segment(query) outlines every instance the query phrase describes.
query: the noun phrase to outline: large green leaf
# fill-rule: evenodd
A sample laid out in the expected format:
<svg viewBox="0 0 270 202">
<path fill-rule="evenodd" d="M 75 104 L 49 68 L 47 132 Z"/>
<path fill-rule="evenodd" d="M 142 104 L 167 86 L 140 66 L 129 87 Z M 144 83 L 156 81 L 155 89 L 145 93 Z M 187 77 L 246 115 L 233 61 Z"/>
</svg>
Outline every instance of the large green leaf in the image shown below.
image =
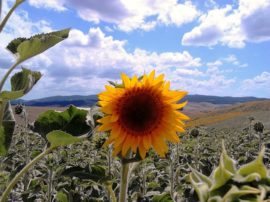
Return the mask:
<svg viewBox="0 0 270 202">
<path fill-rule="evenodd" d="M 221 187 L 222 186 L 229 180 L 233 177 L 236 172 L 236 163 L 233 159 L 228 156 L 223 143 L 223 147 L 222 154 L 221 154 L 219 166 L 215 169 L 213 176 L 214 182 L 210 190 L 212 191 Z"/>
<path fill-rule="evenodd" d="M 55 130 L 47 134 L 47 139 L 50 143 L 50 146 L 51 148 L 55 148 L 61 146 L 67 146 L 67 145 L 75 143 L 81 141 L 78 137 L 75 137 L 69 134 L 59 130 Z"/>
<path fill-rule="evenodd" d="M 0 93 L 0 97 L 4 100 L 10 100 L 17 99 L 23 96 L 24 94 L 24 90 L 21 90 L 17 91 L 3 91 Z"/>
<path fill-rule="evenodd" d="M 37 71 L 32 71 L 28 69 L 24 68 L 21 69 L 23 70 L 17 73 L 13 76 L 12 75 L 11 82 L 11 87 L 12 91 L 18 91 L 23 90 L 24 95 L 25 94 L 29 92 L 32 88 L 38 81 L 41 77 L 41 73 Z"/>
<path fill-rule="evenodd" d="M 263 179 L 267 177 L 267 169 L 263 162 L 263 158 L 265 151 L 265 149 L 264 146 L 257 158 L 253 161 L 241 167 L 240 168 L 237 173 L 238 174 L 245 177 L 251 174 L 257 173 L 260 178 Z"/>
<path fill-rule="evenodd" d="M 35 122 L 34 121 L 34 126 L 33 131 L 37 132 L 43 136 L 43 137 L 48 133 L 54 130 L 61 130 L 70 134 L 77 136 L 87 133 L 90 129 L 90 126 L 86 123 L 87 117 L 87 111 L 82 109 L 79 109 L 74 106 L 71 105 L 68 109 L 62 112 L 58 112 L 53 110 L 49 110 L 39 115 L 39 116 Z"/>
<path fill-rule="evenodd" d="M 173 202 L 173 201 L 169 193 L 162 193 L 164 194 L 154 196 L 152 200 L 154 202 Z"/>
<path fill-rule="evenodd" d="M 27 39 L 25 38 L 19 38 L 12 41 L 8 44 L 7 49 L 11 51 L 13 54 L 17 55 L 17 62 L 20 63 L 28 59 L 45 51 L 68 37 L 70 29 L 64 29 L 64 30 L 43 34 L 39 34 Z"/>
<path fill-rule="evenodd" d="M 84 168 L 77 166 L 68 168 L 63 171 L 62 175 L 71 177 L 75 177 L 79 178 L 83 180 L 90 180 L 94 182 L 99 183 L 107 182 L 111 178 L 108 176 L 106 176 L 106 171 L 105 167 L 98 165 L 93 164 Z"/>
<path fill-rule="evenodd" d="M 12 138 L 15 127 L 15 121 L 14 116 L 12 111 L 11 106 L 9 102 L 5 103 L 1 103 L 1 105 L 5 105 L 5 107 L 3 119 L 2 124 L 0 127 L 0 155 L 4 155 L 6 154 L 11 143 Z"/>
</svg>

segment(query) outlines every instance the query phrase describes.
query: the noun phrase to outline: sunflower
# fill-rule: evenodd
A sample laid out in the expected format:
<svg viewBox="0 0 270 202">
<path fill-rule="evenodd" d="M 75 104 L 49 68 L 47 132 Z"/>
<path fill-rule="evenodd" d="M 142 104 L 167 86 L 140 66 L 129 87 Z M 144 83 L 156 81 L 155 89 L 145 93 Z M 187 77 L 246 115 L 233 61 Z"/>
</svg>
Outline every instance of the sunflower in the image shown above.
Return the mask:
<svg viewBox="0 0 270 202">
<path fill-rule="evenodd" d="M 105 145 L 113 144 L 114 149 L 113 154 L 114 156 L 120 154 L 124 157 L 126 156 L 129 149 L 135 153 L 138 151 L 142 159 L 144 159 L 147 151 L 152 147 L 162 157 L 164 157 L 168 150 L 167 141 L 175 143 L 180 142 L 177 132 L 184 132 L 184 125 L 183 120 L 188 120 L 189 118 L 178 110 L 182 109 L 188 102 L 178 103 L 188 92 L 180 91 L 170 90 L 170 82 L 165 82 L 163 73 L 155 78 L 155 71 L 153 71 L 148 75 L 144 75 L 142 79 L 138 79 L 136 75 L 130 78 L 125 74 L 120 75 L 123 83 L 120 87 L 107 85 L 105 86 L 106 90 L 98 95 L 101 111 L 106 115 L 97 121 L 102 125 L 97 129 L 100 131 L 109 131 L 110 133 L 109 138 L 106 140 Z"/>
</svg>

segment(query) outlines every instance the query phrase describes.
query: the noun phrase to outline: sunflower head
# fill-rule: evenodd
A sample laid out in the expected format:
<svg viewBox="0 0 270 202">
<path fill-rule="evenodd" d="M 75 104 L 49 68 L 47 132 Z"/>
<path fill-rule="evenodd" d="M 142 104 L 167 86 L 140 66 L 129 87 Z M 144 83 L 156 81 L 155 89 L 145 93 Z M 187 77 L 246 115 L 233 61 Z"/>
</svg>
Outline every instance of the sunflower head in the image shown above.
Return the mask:
<svg viewBox="0 0 270 202">
<path fill-rule="evenodd" d="M 147 151 L 152 147 L 162 157 L 164 157 L 168 150 L 167 141 L 178 143 L 179 139 L 177 132 L 184 132 L 184 125 L 183 120 L 188 120 L 189 118 L 178 110 L 182 109 L 185 106 L 187 102 L 179 103 L 179 100 L 183 98 L 188 92 L 180 91 L 170 90 L 170 82 L 164 81 L 164 74 L 155 77 L 155 71 L 153 71 L 148 75 L 144 75 L 142 79 L 138 79 L 136 75 L 131 78 L 124 74 L 121 75 L 123 84 L 121 87 L 106 85 L 105 88 L 106 90 L 98 95 L 101 108 L 101 111 L 106 115 L 97 121 L 101 123 L 101 126 L 97 129 L 100 131 L 109 131 L 110 133 L 109 137 L 104 145 L 113 144 L 114 149 L 113 154 L 116 155 L 121 154 L 122 158 L 126 156 L 129 150 L 135 153 L 138 151 L 142 159 L 144 159 Z"/>
</svg>

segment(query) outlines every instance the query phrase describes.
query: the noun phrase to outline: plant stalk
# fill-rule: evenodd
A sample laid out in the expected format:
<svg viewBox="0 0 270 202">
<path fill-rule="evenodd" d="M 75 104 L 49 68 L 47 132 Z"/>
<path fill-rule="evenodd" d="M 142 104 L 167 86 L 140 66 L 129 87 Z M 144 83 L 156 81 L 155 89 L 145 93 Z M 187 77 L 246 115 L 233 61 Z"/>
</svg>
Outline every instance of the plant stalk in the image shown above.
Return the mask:
<svg viewBox="0 0 270 202">
<path fill-rule="evenodd" d="M 2 79 L 0 83 L 0 92 L 2 92 L 3 87 L 7 79 L 10 74 L 16 67 L 20 62 L 15 62 L 9 69 L 6 73 Z"/>
<path fill-rule="evenodd" d="M 109 193 L 109 197 L 111 198 L 112 202 L 117 202 L 117 200 L 114 192 L 112 188 L 112 185 L 110 184 L 108 185 L 106 185 L 106 187 Z"/>
<path fill-rule="evenodd" d="M 50 166 L 49 170 L 48 183 L 48 202 L 51 202 L 52 191 L 53 181 L 53 170 L 51 166 Z"/>
<path fill-rule="evenodd" d="M 2 0 L 0 0 L 0 18 L 1 20 L 2 8 Z"/>
<path fill-rule="evenodd" d="M 129 165 L 128 163 L 124 164 L 122 162 L 121 175 L 121 180 L 120 189 L 119 202 L 126 202 L 128 187 L 129 170 Z"/>
<path fill-rule="evenodd" d="M 3 192 L 2 196 L 0 200 L 0 202 L 6 202 L 9 195 L 13 188 L 24 174 L 34 165 L 41 159 L 46 155 L 49 153 L 54 149 L 52 148 L 48 148 L 40 154 L 25 166 L 12 180 L 8 185 L 4 192 Z"/>
<path fill-rule="evenodd" d="M 20 4 L 24 2 L 24 0 L 16 0 L 16 1 L 12 7 L 9 11 L 8 13 L 3 20 L 0 25 L 0 31 L 1 33 L 8 20 L 14 11 Z M 0 7 L 2 7 L 2 0 L 1 0 L 0 4 L 1 3 Z M 1 15 L 1 10 L 0 13 Z"/>
</svg>

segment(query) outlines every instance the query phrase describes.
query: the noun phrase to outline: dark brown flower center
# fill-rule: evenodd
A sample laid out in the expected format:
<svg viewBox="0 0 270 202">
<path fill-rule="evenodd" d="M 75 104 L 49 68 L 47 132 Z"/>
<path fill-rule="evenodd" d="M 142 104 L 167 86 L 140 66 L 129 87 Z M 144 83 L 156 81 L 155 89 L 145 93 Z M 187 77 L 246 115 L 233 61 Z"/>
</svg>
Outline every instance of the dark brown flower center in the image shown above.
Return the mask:
<svg viewBox="0 0 270 202">
<path fill-rule="evenodd" d="M 160 121 L 163 112 L 162 105 L 158 97 L 158 94 L 150 90 L 152 89 L 138 89 L 131 92 L 127 92 L 122 98 L 118 104 L 119 113 L 120 115 L 119 120 L 124 129 L 132 133 L 142 133 L 151 131 L 153 128 L 157 127 Z"/>
</svg>

